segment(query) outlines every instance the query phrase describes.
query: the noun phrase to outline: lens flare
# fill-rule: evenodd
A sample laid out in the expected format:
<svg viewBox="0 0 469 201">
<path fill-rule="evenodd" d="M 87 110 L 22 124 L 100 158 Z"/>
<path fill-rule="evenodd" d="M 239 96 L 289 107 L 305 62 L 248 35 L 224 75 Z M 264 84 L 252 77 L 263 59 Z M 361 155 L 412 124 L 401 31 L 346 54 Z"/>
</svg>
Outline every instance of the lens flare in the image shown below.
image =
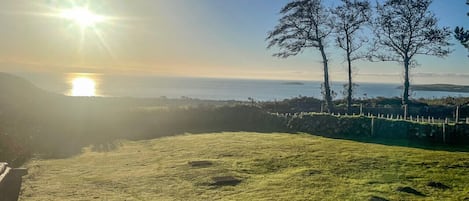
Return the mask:
<svg viewBox="0 0 469 201">
<path fill-rule="evenodd" d="M 79 26 L 84 27 L 94 26 L 96 24 L 105 20 L 105 17 L 95 14 L 86 8 L 72 8 L 74 9 L 62 10 L 60 13 L 60 17 L 73 21 L 79 25 Z"/>
</svg>

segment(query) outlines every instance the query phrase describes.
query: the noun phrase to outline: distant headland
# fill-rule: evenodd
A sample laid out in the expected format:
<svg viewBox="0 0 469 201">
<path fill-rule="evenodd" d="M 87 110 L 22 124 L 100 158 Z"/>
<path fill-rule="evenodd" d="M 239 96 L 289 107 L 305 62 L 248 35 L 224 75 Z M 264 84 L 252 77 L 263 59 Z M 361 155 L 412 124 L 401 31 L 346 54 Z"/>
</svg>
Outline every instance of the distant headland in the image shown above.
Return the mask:
<svg viewBox="0 0 469 201">
<path fill-rule="evenodd" d="M 425 84 L 421 85 L 413 85 L 411 86 L 412 90 L 417 91 L 433 91 L 452 92 L 456 92 L 469 93 L 469 86 L 458 85 L 448 84 Z M 402 89 L 402 86 L 399 86 L 398 89 Z"/>
</svg>

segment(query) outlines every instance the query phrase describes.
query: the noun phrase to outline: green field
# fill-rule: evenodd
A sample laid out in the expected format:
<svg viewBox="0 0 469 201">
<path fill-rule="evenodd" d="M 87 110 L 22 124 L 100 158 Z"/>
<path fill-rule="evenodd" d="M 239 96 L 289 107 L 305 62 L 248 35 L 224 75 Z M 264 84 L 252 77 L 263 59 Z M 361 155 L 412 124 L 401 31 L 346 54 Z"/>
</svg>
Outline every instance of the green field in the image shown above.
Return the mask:
<svg viewBox="0 0 469 201">
<path fill-rule="evenodd" d="M 469 154 L 462 152 L 435 151 L 420 149 L 372 144 L 343 140 L 331 139 L 303 134 L 267 134 L 238 132 L 240 133 L 220 133 L 176 136 L 144 141 L 120 141 L 108 146 L 85 149 L 82 154 L 68 159 L 33 160 L 26 164 L 30 172 L 25 178 L 20 200 L 190 200 L 369 200 L 373 195 L 391 200 L 469 200 Z M 214 185 L 212 178 L 220 176 L 234 176 L 242 181 L 236 185 Z M 398 187 L 410 187 L 424 194 L 423 196 L 397 191 Z M 441 182 L 451 188 L 443 189 L 426 186 L 429 181 Z M 211 165 L 194 167 L 188 164 L 192 161 L 210 161 Z"/>
</svg>

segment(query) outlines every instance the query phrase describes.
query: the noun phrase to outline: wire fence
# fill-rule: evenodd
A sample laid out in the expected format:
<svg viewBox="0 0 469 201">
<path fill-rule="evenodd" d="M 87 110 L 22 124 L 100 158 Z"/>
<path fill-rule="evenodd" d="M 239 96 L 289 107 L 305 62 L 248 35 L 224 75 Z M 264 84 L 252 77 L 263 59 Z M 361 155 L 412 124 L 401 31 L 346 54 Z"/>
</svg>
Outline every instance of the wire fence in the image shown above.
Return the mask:
<svg viewBox="0 0 469 201">
<path fill-rule="evenodd" d="M 455 106 L 452 117 L 437 117 L 430 115 L 408 115 L 409 110 L 405 106 L 401 109 L 396 110 L 396 108 L 378 107 L 365 107 L 362 105 L 356 106 L 351 110 L 357 112 L 349 114 L 345 112 L 339 113 L 341 112 L 330 113 L 335 116 L 364 116 L 390 120 L 400 120 L 414 122 L 418 123 L 441 124 L 469 124 L 469 117 L 467 116 L 464 117 L 460 115 L 461 106 Z M 325 113 L 323 105 L 321 107 L 321 113 Z M 385 111 L 391 112 L 387 114 Z M 431 113 L 431 111 L 427 111 L 427 113 Z M 400 113 L 402 114 L 395 114 Z"/>
<path fill-rule="evenodd" d="M 397 120 L 408 121 L 418 123 L 440 124 L 469 124 L 469 119 L 468 117 L 462 118 L 437 118 L 430 116 L 419 116 L 421 115 L 404 117 L 404 115 L 386 114 L 373 114 L 371 113 L 363 114 L 333 113 L 330 114 L 337 117 L 344 116 L 348 117 L 361 116 L 365 116 L 370 118 L 374 118 L 390 120 Z"/>
</svg>

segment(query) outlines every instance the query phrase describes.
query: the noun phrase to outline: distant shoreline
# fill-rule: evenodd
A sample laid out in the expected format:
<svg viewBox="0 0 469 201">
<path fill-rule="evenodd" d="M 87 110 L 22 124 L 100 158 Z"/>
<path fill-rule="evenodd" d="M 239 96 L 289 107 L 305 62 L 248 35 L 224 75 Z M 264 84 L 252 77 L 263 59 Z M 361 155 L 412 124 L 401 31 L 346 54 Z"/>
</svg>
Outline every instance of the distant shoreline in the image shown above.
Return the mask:
<svg viewBox="0 0 469 201">
<path fill-rule="evenodd" d="M 421 85 L 412 85 L 411 88 L 412 90 L 417 91 L 435 91 L 448 92 L 452 92 L 469 93 L 469 86 L 458 85 L 446 84 L 425 84 Z M 402 89 L 404 87 L 400 86 L 399 85 L 398 89 Z"/>
</svg>

